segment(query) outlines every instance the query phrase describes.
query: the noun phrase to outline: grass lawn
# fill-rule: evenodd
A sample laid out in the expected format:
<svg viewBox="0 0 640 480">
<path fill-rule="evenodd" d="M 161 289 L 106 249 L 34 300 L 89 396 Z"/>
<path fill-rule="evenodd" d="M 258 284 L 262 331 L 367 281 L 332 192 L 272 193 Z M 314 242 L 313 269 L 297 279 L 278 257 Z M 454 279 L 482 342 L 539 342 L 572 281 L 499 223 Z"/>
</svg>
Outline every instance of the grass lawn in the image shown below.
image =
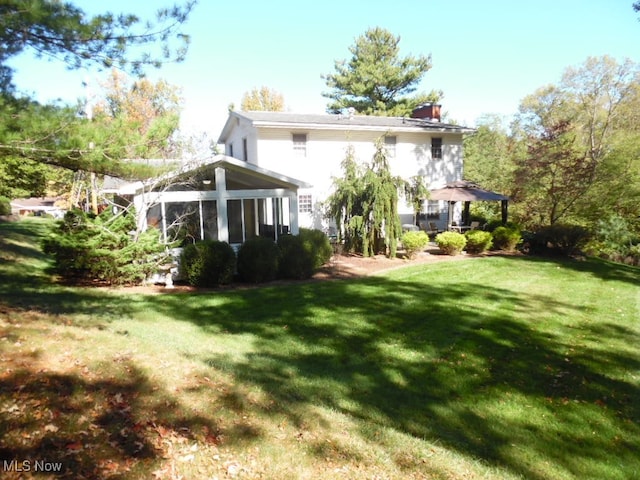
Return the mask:
<svg viewBox="0 0 640 480">
<path fill-rule="evenodd" d="M 46 234 L 46 222 L 0 223 L 0 468 L 3 478 L 53 478 L 318 479 L 640 479 L 640 269 L 593 260 L 575 261 L 513 256 L 427 264 L 360 279 L 201 292 L 142 295 L 55 285 L 44 272 L 47 262 L 37 247 L 37 237 Z M 61 474 L 36 472 L 34 467 L 55 469 L 60 463 Z"/>
</svg>

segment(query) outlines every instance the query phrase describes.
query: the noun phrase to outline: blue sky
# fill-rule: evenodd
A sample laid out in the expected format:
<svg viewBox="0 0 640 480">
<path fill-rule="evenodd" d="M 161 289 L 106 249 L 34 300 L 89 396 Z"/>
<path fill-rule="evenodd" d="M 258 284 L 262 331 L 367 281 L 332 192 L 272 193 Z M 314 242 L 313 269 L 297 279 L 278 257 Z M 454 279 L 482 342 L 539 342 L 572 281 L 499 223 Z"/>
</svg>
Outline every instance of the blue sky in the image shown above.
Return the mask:
<svg viewBox="0 0 640 480">
<path fill-rule="evenodd" d="M 401 37 L 400 54 L 432 54 L 433 67 L 424 77 L 419 90 L 441 89 L 444 93 L 443 109 L 451 119 L 472 127 L 482 114 L 494 113 L 507 116 L 515 113 L 522 98 L 545 85 L 558 82 L 565 68 L 581 64 L 590 56 L 610 55 L 619 60 L 626 58 L 639 62 L 640 23 L 631 6 L 634 0 L 533 0 L 524 2 L 511 0 L 349 0 L 299 1 L 200 0 L 184 29 L 193 39 L 186 62 L 149 72 L 151 79 L 162 78 L 181 89 L 185 100 L 182 120 L 184 129 L 206 133 L 217 139 L 227 115 L 227 106 L 232 102 L 239 107 L 243 92 L 265 85 L 282 93 L 288 110 L 303 113 L 323 113 L 328 100 L 320 94 L 327 89 L 321 75 L 333 72 L 334 60 L 349 58 L 349 46 L 370 27 L 380 26 Z M 16 82 L 20 89 L 42 101 L 62 100 L 72 104 L 83 95 L 82 83 L 87 71 L 68 72 L 60 63 L 35 60 L 29 52 L 10 62 L 17 69 Z M 106 8 L 114 12 L 132 12 L 147 18 L 159 7 L 178 0 L 151 0 L 147 2 L 76 0 L 75 4 L 94 13 Z"/>
</svg>

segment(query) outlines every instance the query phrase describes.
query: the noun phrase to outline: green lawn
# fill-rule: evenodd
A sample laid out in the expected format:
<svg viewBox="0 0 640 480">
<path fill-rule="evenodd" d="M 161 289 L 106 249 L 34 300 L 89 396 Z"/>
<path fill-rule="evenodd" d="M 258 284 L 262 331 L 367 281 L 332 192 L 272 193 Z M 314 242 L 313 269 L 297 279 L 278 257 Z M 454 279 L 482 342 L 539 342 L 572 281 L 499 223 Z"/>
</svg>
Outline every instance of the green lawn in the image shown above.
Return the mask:
<svg viewBox="0 0 640 480">
<path fill-rule="evenodd" d="M 0 223 L 0 460 L 32 461 L 41 460 L 62 462 L 65 478 L 180 478 L 511 479 L 640 479 L 640 269 L 595 260 L 575 261 L 512 256 L 437 263 L 400 269 L 364 279 L 145 296 L 54 285 L 43 271 L 46 261 L 33 242 L 46 231 L 46 222 Z"/>
</svg>

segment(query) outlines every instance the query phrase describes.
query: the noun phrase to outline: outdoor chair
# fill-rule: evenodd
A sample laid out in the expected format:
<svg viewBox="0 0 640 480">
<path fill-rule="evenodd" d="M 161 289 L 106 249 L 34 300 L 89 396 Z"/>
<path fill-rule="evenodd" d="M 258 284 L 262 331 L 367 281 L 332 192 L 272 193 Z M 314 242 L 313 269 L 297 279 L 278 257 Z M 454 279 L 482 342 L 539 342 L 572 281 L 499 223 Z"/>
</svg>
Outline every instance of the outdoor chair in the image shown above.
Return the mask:
<svg viewBox="0 0 640 480">
<path fill-rule="evenodd" d="M 429 228 L 427 232 L 429 234 L 437 235 L 435 234 L 441 233 L 436 224 L 434 223 L 436 222 L 428 222 Z"/>
</svg>

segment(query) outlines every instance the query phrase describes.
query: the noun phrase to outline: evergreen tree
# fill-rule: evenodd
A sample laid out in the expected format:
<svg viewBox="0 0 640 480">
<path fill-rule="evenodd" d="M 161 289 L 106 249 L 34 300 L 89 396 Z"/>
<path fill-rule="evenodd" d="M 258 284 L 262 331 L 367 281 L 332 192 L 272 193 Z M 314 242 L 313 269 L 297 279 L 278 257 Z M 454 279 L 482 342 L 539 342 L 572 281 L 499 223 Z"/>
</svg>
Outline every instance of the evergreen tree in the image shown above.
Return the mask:
<svg viewBox="0 0 640 480">
<path fill-rule="evenodd" d="M 328 112 L 337 113 L 352 107 L 361 114 L 372 115 L 405 116 L 409 114 L 419 104 L 429 102 L 437 102 L 442 95 L 441 92 L 422 93 L 413 95 L 419 83 L 431 66 L 431 57 L 425 55 L 400 57 L 399 52 L 399 37 L 380 27 L 370 28 L 355 40 L 355 44 L 349 48 L 352 55 L 350 60 L 339 60 L 335 62 L 335 72 L 322 76 L 331 91 L 322 94 L 331 100 L 327 108 Z"/>
<path fill-rule="evenodd" d="M 196 2 L 189 1 L 183 5 L 159 10 L 156 24 L 146 22 L 134 15 L 105 13 L 91 17 L 71 3 L 48 0 L 5 0 L 0 7 L 0 158 L 15 162 L 20 160 L 58 166 L 75 171 L 83 170 L 125 177 L 139 176 L 132 165 L 121 164 L 120 160 L 126 157 L 127 126 L 113 124 L 108 132 L 78 116 L 78 106 L 42 105 L 18 95 L 12 80 L 12 71 L 7 63 L 10 58 L 30 49 L 39 56 L 49 56 L 63 61 L 71 68 L 92 67 L 105 68 L 118 67 L 139 75 L 146 67 L 159 67 L 165 62 L 183 60 L 189 38 L 179 30 Z M 145 49 L 139 57 L 135 55 Z"/>
</svg>

